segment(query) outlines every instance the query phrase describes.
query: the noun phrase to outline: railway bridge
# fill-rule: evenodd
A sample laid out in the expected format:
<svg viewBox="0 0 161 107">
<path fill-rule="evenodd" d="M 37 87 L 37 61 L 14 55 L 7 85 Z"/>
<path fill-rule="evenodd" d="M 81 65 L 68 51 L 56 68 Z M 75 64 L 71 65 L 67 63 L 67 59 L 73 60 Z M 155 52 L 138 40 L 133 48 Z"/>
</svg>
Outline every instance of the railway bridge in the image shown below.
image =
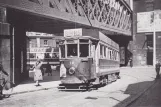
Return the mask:
<svg viewBox="0 0 161 107">
<path fill-rule="evenodd" d="M 122 0 L 0 0 L 0 61 L 4 67 L 6 71 L 10 74 L 10 80 L 16 83 L 18 83 L 28 75 L 28 73 L 26 70 L 26 60 L 27 56 L 26 53 L 27 49 L 26 40 L 27 37 L 26 34 L 27 31 L 42 32 L 46 33 L 55 34 L 59 36 L 63 36 L 63 30 L 73 28 L 90 28 L 94 29 L 99 30 L 120 44 L 120 46 L 127 47 L 128 43 L 132 38 L 132 11 L 129 5 L 126 1 Z"/>
</svg>

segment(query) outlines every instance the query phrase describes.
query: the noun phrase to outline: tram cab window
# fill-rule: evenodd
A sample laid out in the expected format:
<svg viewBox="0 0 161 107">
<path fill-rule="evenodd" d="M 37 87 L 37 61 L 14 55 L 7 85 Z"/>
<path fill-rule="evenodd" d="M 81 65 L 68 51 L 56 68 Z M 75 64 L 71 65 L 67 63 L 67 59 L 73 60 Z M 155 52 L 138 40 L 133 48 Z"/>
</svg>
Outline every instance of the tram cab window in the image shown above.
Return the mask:
<svg viewBox="0 0 161 107">
<path fill-rule="evenodd" d="M 77 54 L 77 44 L 67 44 L 67 54 L 68 58 L 70 56 L 77 56 L 78 52 Z"/>
<path fill-rule="evenodd" d="M 80 57 L 88 57 L 89 55 L 89 44 L 80 44 Z"/>
<path fill-rule="evenodd" d="M 61 57 L 64 58 L 65 58 L 65 45 L 60 45 Z"/>
</svg>

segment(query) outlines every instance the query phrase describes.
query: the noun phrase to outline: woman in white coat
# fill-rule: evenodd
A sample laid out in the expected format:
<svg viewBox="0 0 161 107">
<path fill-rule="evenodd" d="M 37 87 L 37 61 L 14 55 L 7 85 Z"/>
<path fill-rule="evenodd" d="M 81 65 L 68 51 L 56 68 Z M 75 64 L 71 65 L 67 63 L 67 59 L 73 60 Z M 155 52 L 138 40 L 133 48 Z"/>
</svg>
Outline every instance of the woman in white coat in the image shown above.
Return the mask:
<svg viewBox="0 0 161 107">
<path fill-rule="evenodd" d="M 42 80 L 43 80 L 41 69 L 42 64 L 41 60 L 38 59 L 35 65 L 34 66 L 34 74 L 35 72 L 34 77 L 34 81 L 36 81 L 36 86 L 40 86 L 39 81 Z"/>
</svg>

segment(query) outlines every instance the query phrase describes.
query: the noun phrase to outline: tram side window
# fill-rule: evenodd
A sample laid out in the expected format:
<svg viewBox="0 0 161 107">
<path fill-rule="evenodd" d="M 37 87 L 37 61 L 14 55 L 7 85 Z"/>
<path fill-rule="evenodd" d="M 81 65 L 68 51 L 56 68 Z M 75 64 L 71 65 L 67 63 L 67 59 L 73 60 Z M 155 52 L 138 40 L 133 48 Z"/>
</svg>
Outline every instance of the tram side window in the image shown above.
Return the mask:
<svg viewBox="0 0 161 107">
<path fill-rule="evenodd" d="M 67 44 L 67 56 L 77 56 L 77 44 Z"/>
<path fill-rule="evenodd" d="M 110 52 L 109 56 L 110 54 L 110 59 L 112 59 L 112 50 L 110 48 L 109 54 Z"/>
<path fill-rule="evenodd" d="M 87 44 L 80 44 L 80 57 L 88 57 L 89 55 L 89 45 Z"/>
<path fill-rule="evenodd" d="M 60 45 L 61 57 L 64 58 L 65 58 L 65 45 Z"/>
<path fill-rule="evenodd" d="M 103 45 L 100 45 L 100 58 L 103 58 Z"/>
<path fill-rule="evenodd" d="M 106 47 L 104 45 L 104 58 L 106 58 Z"/>
</svg>

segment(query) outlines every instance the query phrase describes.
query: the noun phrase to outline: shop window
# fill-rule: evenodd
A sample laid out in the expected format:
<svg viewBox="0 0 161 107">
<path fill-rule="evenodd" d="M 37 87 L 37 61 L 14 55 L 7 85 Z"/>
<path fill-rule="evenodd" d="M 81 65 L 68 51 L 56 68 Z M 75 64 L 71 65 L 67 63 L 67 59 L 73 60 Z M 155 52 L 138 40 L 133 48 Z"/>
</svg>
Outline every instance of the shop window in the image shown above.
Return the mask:
<svg viewBox="0 0 161 107">
<path fill-rule="evenodd" d="M 44 58 L 51 58 L 50 54 L 49 53 L 45 53 L 44 56 Z"/>
<path fill-rule="evenodd" d="M 48 45 L 48 40 L 44 40 L 44 45 Z"/>
<path fill-rule="evenodd" d="M 29 53 L 29 58 L 36 58 L 36 53 Z"/>
<path fill-rule="evenodd" d="M 58 53 L 53 53 L 52 56 L 52 58 L 59 58 L 59 57 Z"/>
</svg>

